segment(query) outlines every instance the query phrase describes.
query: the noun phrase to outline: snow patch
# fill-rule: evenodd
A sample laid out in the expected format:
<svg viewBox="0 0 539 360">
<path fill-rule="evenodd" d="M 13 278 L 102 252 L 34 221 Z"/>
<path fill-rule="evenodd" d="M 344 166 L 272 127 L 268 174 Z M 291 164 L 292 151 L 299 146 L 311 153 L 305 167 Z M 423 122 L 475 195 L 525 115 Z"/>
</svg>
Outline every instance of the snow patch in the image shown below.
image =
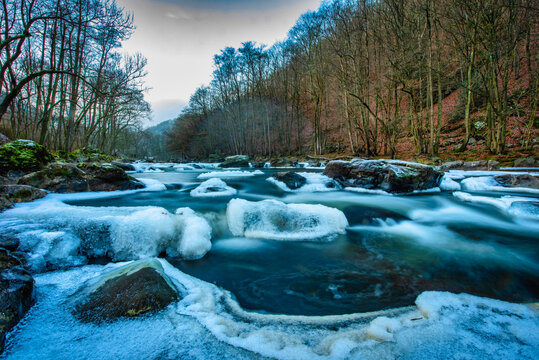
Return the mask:
<svg viewBox="0 0 539 360">
<path fill-rule="evenodd" d="M 366 331 L 368 336 L 378 341 L 389 341 L 393 340 L 393 334 L 396 330 L 400 329 L 401 325 L 397 319 L 393 319 L 383 316 L 375 319 L 370 323 Z"/>
</svg>

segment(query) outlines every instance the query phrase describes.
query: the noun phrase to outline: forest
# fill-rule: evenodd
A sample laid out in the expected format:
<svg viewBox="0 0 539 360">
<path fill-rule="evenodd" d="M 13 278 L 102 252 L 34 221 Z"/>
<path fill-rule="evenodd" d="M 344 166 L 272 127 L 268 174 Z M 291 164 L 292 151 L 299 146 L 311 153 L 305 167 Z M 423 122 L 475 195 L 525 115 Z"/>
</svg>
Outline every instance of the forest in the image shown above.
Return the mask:
<svg viewBox="0 0 539 360">
<path fill-rule="evenodd" d="M 205 158 L 211 154 L 246 154 L 254 156 L 341 153 L 364 156 L 400 157 L 404 152 L 433 156 L 443 151 L 464 152 L 473 144 L 479 143 L 487 154 L 503 154 L 510 146 L 531 152 L 537 129 L 538 61 L 538 3 L 532 0 L 451 0 L 442 2 L 429 0 L 338 0 L 323 2 L 317 11 L 304 13 L 289 32 L 286 40 L 268 47 L 251 41 L 244 42 L 239 48 L 227 47 L 213 57 L 214 69 L 211 83 L 196 90 L 190 100 L 189 105 L 176 120 L 172 131 L 168 133 L 167 146 L 170 151 L 188 158 Z"/>
<path fill-rule="evenodd" d="M 533 0 L 451 0 L 440 2 L 429 0 L 339 0 L 323 2 L 318 10 L 304 13 L 290 30 L 285 40 L 269 46 L 246 40 L 238 48 L 226 47 L 214 56 L 212 81 L 196 90 L 165 136 L 141 125 L 152 111 L 144 98 L 146 60 L 142 54 L 125 54 L 120 46 L 134 31 L 133 16 L 111 0 L 1 0 L 0 39 L 0 132 L 11 138 L 31 139 L 55 150 L 66 152 L 90 146 L 108 154 L 122 154 L 137 158 L 156 156 L 161 159 L 206 159 L 211 155 L 244 154 L 265 157 L 295 155 L 345 154 L 369 157 L 404 157 L 408 154 L 435 156 L 442 152 L 463 152 L 478 144 L 484 153 L 499 155 L 511 148 L 530 153 L 537 139 L 538 56 L 538 3 Z"/>
<path fill-rule="evenodd" d="M 126 13 L 112 0 L 2 0 L 0 22 L 0 132 L 13 139 L 21 138 L 34 140 L 52 149 L 69 152 L 75 149 L 91 146 L 105 153 L 113 153 L 136 146 L 141 120 L 148 116 L 150 108 L 143 95 L 146 59 L 140 54 L 126 55 L 120 52 L 121 42 L 129 37 L 134 29 L 132 15 Z"/>
</svg>

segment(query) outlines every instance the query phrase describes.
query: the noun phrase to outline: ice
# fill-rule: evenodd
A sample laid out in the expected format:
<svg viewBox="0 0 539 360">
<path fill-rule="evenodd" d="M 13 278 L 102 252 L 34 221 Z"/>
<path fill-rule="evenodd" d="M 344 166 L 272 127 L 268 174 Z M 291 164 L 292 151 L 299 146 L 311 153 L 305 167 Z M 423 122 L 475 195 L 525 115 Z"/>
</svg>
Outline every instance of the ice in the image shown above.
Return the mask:
<svg viewBox="0 0 539 360">
<path fill-rule="evenodd" d="M 321 205 L 301 204 L 287 204 L 274 200 L 266 200 L 258 202 L 252 202 L 240 199 L 234 199 L 229 202 L 227 209 L 228 226 L 233 235 L 238 236 L 279 240 L 314 240 L 337 234 L 344 234 L 348 223 L 346 217 L 340 210 Z"/>
<path fill-rule="evenodd" d="M 379 195 L 394 195 L 383 190 L 377 189 L 367 189 L 359 187 L 346 187 L 344 190 L 346 191 L 358 193 L 372 194 Z"/>
<path fill-rule="evenodd" d="M 217 171 L 199 174 L 198 179 L 222 178 L 248 177 L 254 176 L 257 175 L 261 175 L 264 173 L 260 170 L 250 171 L 228 170 L 230 171 Z"/>
<path fill-rule="evenodd" d="M 211 243 L 212 229 L 206 220 L 200 216 L 198 216 L 191 208 L 180 208 L 176 210 L 175 214 L 181 216 L 181 240 L 176 250 L 179 255 L 188 260 L 194 260 L 202 258 L 211 248 L 212 244 Z M 167 254 L 174 256 L 174 251 L 169 248 L 167 250 Z"/>
<path fill-rule="evenodd" d="M 212 178 L 202 183 L 196 188 L 191 191 L 190 195 L 194 197 L 211 197 L 234 196 L 237 192 L 237 190 L 233 188 L 228 186 L 225 182 L 218 178 Z"/>
<path fill-rule="evenodd" d="M 368 336 L 378 341 L 389 341 L 393 340 L 393 332 L 399 329 L 401 326 L 400 322 L 396 319 L 392 319 L 384 316 L 375 319 L 368 325 L 367 332 Z"/>
<path fill-rule="evenodd" d="M 501 185 L 495 181 L 494 177 L 490 176 L 480 176 L 478 177 L 472 177 L 464 179 L 461 183 L 463 190 L 468 191 L 485 191 L 508 192 L 526 193 L 535 194 L 539 194 L 539 189 L 526 188 L 522 187 L 505 187 Z"/>
<path fill-rule="evenodd" d="M 162 183 L 159 181 L 155 179 L 145 178 L 139 178 L 137 179 L 145 185 L 144 191 L 164 191 L 166 190 L 166 186 Z"/>
<path fill-rule="evenodd" d="M 443 177 L 439 186 L 441 190 L 446 191 L 457 191 L 461 190 L 461 185 L 457 182 L 450 176 L 446 173 Z"/>
<path fill-rule="evenodd" d="M 539 207 L 539 200 L 534 198 L 507 196 L 505 196 L 498 198 L 483 196 L 478 196 L 463 192 L 454 192 L 453 196 L 463 201 L 487 204 L 494 206 L 502 210 L 506 211 L 515 216 L 539 220 L 539 215 L 538 211 Z"/>
<path fill-rule="evenodd" d="M 306 179 L 306 183 L 301 187 L 297 189 L 293 190 L 288 187 L 284 182 L 279 181 L 272 177 L 265 179 L 274 184 L 284 191 L 289 192 L 322 192 L 342 190 L 339 184 L 329 177 L 319 173 L 307 172 L 298 172 L 297 174 L 302 176 Z"/>
<path fill-rule="evenodd" d="M 165 251 L 172 256 L 180 256 L 187 259 L 196 259 L 201 257 L 211 248 L 211 228 L 207 221 L 189 209 L 183 208 L 172 214 L 163 208 L 154 206 L 140 207 L 88 207 L 68 205 L 58 200 L 59 196 L 52 196 L 32 203 L 20 204 L 13 209 L 4 212 L 0 217 L 0 226 L 4 231 L 20 239 L 22 249 L 29 252 L 32 270 L 36 272 L 79 265 L 85 262 L 86 258 L 108 256 L 115 260 L 129 260 L 156 256 Z"/>
</svg>

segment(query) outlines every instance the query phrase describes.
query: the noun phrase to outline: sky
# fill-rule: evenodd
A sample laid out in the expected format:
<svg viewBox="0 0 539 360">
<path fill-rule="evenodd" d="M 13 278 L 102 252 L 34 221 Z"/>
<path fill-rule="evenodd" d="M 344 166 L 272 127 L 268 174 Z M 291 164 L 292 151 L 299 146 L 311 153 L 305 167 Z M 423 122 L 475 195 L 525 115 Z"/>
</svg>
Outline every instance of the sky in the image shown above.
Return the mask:
<svg viewBox="0 0 539 360">
<path fill-rule="evenodd" d="M 271 45 L 277 41 L 284 40 L 288 31 L 301 14 L 309 10 L 315 10 L 321 5 L 321 0 L 117 0 L 118 4 L 129 12 L 133 13 L 136 30 L 130 39 L 123 43 L 124 50 L 131 54 L 139 52 L 148 59 L 146 85 L 150 88 L 145 96 L 153 110 L 150 126 L 177 116 L 188 102 L 191 95 L 199 86 L 209 84 L 213 70 L 213 55 L 228 46 L 239 47 L 244 41 L 254 41 L 260 44 Z"/>
</svg>

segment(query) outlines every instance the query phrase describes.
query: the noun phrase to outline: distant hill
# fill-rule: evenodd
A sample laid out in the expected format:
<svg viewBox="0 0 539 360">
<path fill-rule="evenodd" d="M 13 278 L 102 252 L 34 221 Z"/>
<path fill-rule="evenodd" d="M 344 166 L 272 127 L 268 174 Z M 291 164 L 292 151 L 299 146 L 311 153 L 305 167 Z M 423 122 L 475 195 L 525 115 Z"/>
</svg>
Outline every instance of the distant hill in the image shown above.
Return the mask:
<svg viewBox="0 0 539 360">
<path fill-rule="evenodd" d="M 146 131 L 154 135 L 164 135 L 164 134 L 172 129 L 175 119 L 171 119 L 160 123 L 154 126 L 147 128 Z"/>
</svg>

